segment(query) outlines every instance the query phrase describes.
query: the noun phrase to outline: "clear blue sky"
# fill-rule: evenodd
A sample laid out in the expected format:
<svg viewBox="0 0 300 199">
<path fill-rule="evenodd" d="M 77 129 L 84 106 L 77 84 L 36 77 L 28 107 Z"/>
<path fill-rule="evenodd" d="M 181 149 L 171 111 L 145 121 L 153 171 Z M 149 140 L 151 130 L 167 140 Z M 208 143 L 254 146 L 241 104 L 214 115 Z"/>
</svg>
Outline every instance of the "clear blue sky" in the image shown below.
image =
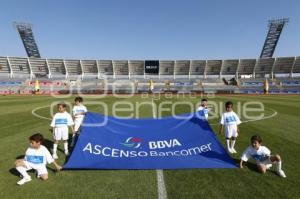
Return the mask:
<svg viewBox="0 0 300 199">
<path fill-rule="evenodd" d="M 258 58 L 267 33 L 267 20 L 276 18 L 289 17 L 290 21 L 283 31 L 274 56 L 300 56 L 300 0 L 294 0 L 104 0 L 6 0 L 2 0 L 0 8 L 0 56 L 27 56 L 18 34 L 12 23 L 13 21 L 33 23 L 33 29 L 39 48 L 42 57 L 53 58 L 107 59 L 216 59 L 239 58 Z"/>
</svg>

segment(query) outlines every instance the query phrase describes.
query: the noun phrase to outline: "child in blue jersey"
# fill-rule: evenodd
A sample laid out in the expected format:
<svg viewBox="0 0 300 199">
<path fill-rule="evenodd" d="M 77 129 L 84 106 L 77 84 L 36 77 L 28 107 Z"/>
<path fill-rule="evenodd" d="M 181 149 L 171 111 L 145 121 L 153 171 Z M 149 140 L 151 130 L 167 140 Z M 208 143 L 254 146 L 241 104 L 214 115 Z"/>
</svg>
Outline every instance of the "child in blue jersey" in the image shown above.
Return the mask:
<svg viewBox="0 0 300 199">
<path fill-rule="evenodd" d="M 240 164 L 240 168 L 243 168 L 243 163 L 248 161 L 248 160 L 251 156 L 256 162 L 259 171 L 264 174 L 266 171 L 268 169 L 274 164 L 276 167 L 277 174 L 281 177 L 285 178 L 286 177 L 285 173 L 282 169 L 282 162 L 281 158 L 278 154 L 274 155 L 271 155 L 271 151 L 266 147 L 261 145 L 262 144 L 262 140 L 260 136 L 259 135 L 255 135 L 251 137 L 251 144 L 243 153 L 241 157 Z"/>
<path fill-rule="evenodd" d="M 237 153 L 234 147 L 235 145 L 236 139 L 239 133 L 239 129 L 238 126 L 241 122 L 239 118 L 235 112 L 233 110 L 233 103 L 230 101 L 229 101 L 225 103 L 226 112 L 223 113 L 221 119 L 220 124 L 220 128 L 219 133 L 222 133 L 225 127 L 225 135 L 228 153 Z"/>
<path fill-rule="evenodd" d="M 202 99 L 201 102 L 200 106 L 197 108 L 197 112 L 199 116 L 199 118 L 204 120 L 208 120 L 208 114 L 209 110 L 207 106 L 208 104 L 208 100 L 206 99 Z"/>
<path fill-rule="evenodd" d="M 31 181 L 31 176 L 26 172 L 29 170 L 36 170 L 37 172 L 38 177 L 42 179 L 43 180 L 47 180 L 48 178 L 48 174 L 46 166 L 47 162 L 49 164 L 53 163 L 56 168 L 56 170 L 60 170 L 63 168 L 59 165 L 58 165 L 52 157 L 50 153 L 45 146 L 42 145 L 43 140 L 43 136 L 38 133 L 33 135 L 29 137 L 30 145 L 30 146 L 26 151 L 24 159 L 20 159 L 16 160 L 15 165 L 17 170 L 21 174 L 23 178 L 19 181 L 17 183 L 18 185 L 22 185 L 30 181 Z"/>
<path fill-rule="evenodd" d="M 69 136 L 68 127 L 71 127 L 72 131 L 73 134 L 74 132 L 74 131 L 73 127 L 74 123 L 72 118 L 70 114 L 66 111 L 66 104 L 64 103 L 60 103 L 57 105 L 58 111 L 59 112 L 55 114 L 50 125 L 52 129 L 51 130 L 53 134 L 54 141 L 53 148 L 53 157 L 54 159 L 58 159 L 57 152 L 57 147 L 60 140 L 63 140 L 64 142 L 64 149 L 65 155 L 69 155 L 68 148 L 68 140 Z"/>
<path fill-rule="evenodd" d="M 76 97 L 74 101 L 75 101 L 75 104 L 73 108 L 72 113 L 74 120 L 74 129 L 75 133 L 72 136 L 71 147 L 73 147 L 75 142 L 75 137 L 79 134 L 80 128 L 81 125 L 87 112 L 87 108 L 82 104 L 83 100 L 83 98 L 81 97 Z"/>
</svg>

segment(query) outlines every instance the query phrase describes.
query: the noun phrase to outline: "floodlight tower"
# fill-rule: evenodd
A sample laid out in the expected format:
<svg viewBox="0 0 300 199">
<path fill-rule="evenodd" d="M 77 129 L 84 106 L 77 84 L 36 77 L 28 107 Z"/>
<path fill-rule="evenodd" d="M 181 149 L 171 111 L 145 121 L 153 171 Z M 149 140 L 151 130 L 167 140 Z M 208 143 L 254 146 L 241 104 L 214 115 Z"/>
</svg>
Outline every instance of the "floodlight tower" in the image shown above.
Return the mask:
<svg viewBox="0 0 300 199">
<path fill-rule="evenodd" d="M 32 24 L 20 22 L 14 22 L 14 25 L 15 27 L 18 31 L 24 46 L 28 57 L 32 57 L 39 58 L 41 57 L 36 43 L 34 38 L 32 28 Z"/>
<path fill-rule="evenodd" d="M 289 18 L 285 18 L 281 19 L 269 20 L 268 28 L 269 27 L 268 33 L 265 40 L 263 48 L 261 53 L 260 58 L 268 58 L 272 57 L 279 39 L 282 31 L 285 24 L 289 22 Z"/>
</svg>

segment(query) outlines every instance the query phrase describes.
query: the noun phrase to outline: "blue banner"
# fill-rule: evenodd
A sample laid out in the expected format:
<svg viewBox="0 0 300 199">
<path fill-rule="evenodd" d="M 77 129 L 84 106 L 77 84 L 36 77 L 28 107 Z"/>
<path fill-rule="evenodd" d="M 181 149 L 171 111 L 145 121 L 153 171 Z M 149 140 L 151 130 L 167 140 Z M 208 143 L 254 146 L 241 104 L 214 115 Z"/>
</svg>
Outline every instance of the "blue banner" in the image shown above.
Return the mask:
<svg viewBox="0 0 300 199">
<path fill-rule="evenodd" d="M 122 119 L 89 112 L 85 117 L 80 135 L 73 151 L 68 161 L 64 166 L 64 169 L 176 169 L 199 168 L 238 168 L 234 162 L 217 139 L 207 121 L 199 118 L 194 114 L 179 115 L 180 118 L 168 117 L 157 119 Z"/>
</svg>

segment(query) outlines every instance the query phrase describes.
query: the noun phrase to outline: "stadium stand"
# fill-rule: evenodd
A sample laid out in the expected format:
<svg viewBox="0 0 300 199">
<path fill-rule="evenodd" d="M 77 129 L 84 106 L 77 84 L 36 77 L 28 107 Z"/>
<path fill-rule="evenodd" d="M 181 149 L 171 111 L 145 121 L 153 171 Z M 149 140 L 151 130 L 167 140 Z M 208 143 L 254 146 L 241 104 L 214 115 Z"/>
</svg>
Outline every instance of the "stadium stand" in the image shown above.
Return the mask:
<svg viewBox="0 0 300 199">
<path fill-rule="evenodd" d="M 290 75 L 292 71 L 291 70 L 295 60 L 295 57 L 283 57 L 281 58 L 276 58 L 273 69 L 272 70 L 274 75 L 277 76 L 277 74 L 280 75 L 284 75 L 288 76 Z"/>
<path fill-rule="evenodd" d="M 190 73 L 189 77 L 192 78 L 205 78 L 205 74 L 206 62 L 208 61 L 204 60 L 192 60 L 191 63 L 190 69 Z"/>
<path fill-rule="evenodd" d="M 49 77 L 52 78 L 56 78 L 54 77 L 61 78 L 68 78 L 67 71 L 66 67 L 63 60 L 61 59 L 46 59 L 46 63 L 48 67 L 49 71 Z"/>
<path fill-rule="evenodd" d="M 173 78 L 174 80 L 175 72 L 174 74 L 175 61 L 160 61 L 159 70 L 159 74 L 160 78 L 164 79 L 165 77 L 166 79 Z"/>
<path fill-rule="evenodd" d="M 238 79 L 239 78 L 244 78 L 242 77 L 247 76 L 251 75 L 252 76 L 254 72 L 254 68 L 257 60 L 253 59 L 241 59 L 240 61 L 239 59 L 239 64 L 237 70 Z"/>
<path fill-rule="evenodd" d="M 208 60 L 207 63 L 205 72 L 205 76 L 209 78 L 216 78 L 220 77 L 222 64 L 222 60 Z"/>
<path fill-rule="evenodd" d="M 73 78 L 77 79 L 79 77 L 84 74 L 83 71 L 81 63 L 80 65 L 80 60 L 64 60 L 63 62 L 66 68 L 68 78 Z"/>
<path fill-rule="evenodd" d="M 129 77 L 129 70 L 128 61 L 126 60 L 117 60 L 112 62 L 113 66 L 113 72 L 114 78 L 121 79 L 128 79 Z"/>
<path fill-rule="evenodd" d="M 9 66 L 7 57 L 0 57 L 0 77 L 6 77 L 4 78 L 11 76 L 12 76 L 10 66 Z"/>
<path fill-rule="evenodd" d="M 271 74 L 274 63 L 275 58 L 264 58 L 262 59 L 258 59 L 254 68 L 254 76 L 258 78 L 263 78 L 267 75 L 269 75 Z"/>
<path fill-rule="evenodd" d="M 130 60 L 128 64 L 129 70 L 129 78 L 132 78 L 137 79 L 143 77 L 144 77 L 144 61 L 135 60 L 131 60 L 131 62 Z"/>
<path fill-rule="evenodd" d="M 30 67 L 34 77 L 38 78 L 43 77 L 47 77 L 47 76 L 49 73 L 47 66 L 46 59 L 34 58 L 29 58 L 28 61 L 28 63 Z"/>
<path fill-rule="evenodd" d="M 293 74 L 300 74 L 300 57 L 296 57 L 295 60 L 294 64 L 293 64 L 292 68 L 291 72 L 292 71 L 291 75 L 293 76 Z"/>
<path fill-rule="evenodd" d="M 32 77 L 33 74 L 31 69 L 29 65 L 28 58 L 10 57 L 8 57 L 8 62 L 12 70 L 13 74 L 14 77 L 21 78 L 27 78 Z"/>
<path fill-rule="evenodd" d="M 222 76 L 233 77 L 237 76 L 236 75 L 237 69 L 239 62 L 239 60 L 224 60 L 222 64 L 222 68 L 221 73 Z"/>
<path fill-rule="evenodd" d="M 99 78 L 114 78 L 113 64 L 112 62 L 114 61 L 110 60 L 98 60 L 97 62 L 98 66 Z"/>
<path fill-rule="evenodd" d="M 84 76 L 86 78 L 98 78 L 98 70 L 97 61 L 95 60 L 81 60 L 79 61 L 82 69 L 82 76 Z"/>
<path fill-rule="evenodd" d="M 175 75 L 175 77 L 176 79 L 181 78 L 189 78 L 190 65 L 190 61 L 188 60 L 177 60 L 179 61 L 175 61 L 174 71 Z"/>
<path fill-rule="evenodd" d="M 38 79 L 41 84 L 41 94 L 75 92 L 98 93 L 107 91 L 126 92 L 124 93 L 133 92 L 137 93 L 149 91 L 149 81 L 154 81 L 154 87 L 153 92 L 183 92 L 226 93 L 262 93 L 265 80 L 267 79 L 269 83 L 269 93 L 300 93 L 300 57 L 283 57 L 273 58 L 251 59 L 205 60 L 159 60 L 159 73 L 149 74 L 145 73 L 145 60 L 74 60 L 33 58 L 11 57 L 0 57 L 0 93 L 13 94 L 33 93 L 34 89 L 33 82 Z M 20 85 L 12 82 L 22 82 Z"/>
</svg>

